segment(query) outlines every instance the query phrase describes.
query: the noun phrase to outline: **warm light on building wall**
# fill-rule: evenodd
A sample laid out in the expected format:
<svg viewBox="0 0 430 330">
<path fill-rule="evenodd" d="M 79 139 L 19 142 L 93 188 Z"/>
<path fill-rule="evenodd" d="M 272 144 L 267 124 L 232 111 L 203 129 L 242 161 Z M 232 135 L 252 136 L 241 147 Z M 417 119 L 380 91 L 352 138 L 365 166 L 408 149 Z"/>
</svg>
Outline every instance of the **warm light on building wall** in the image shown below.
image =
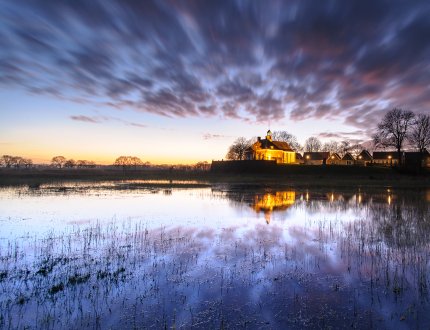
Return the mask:
<svg viewBox="0 0 430 330">
<path fill-rule="evenodd" d="M 310 159 L 310 156 L 308 155 L 307 154 L 306 159 Z"/>
</svg>

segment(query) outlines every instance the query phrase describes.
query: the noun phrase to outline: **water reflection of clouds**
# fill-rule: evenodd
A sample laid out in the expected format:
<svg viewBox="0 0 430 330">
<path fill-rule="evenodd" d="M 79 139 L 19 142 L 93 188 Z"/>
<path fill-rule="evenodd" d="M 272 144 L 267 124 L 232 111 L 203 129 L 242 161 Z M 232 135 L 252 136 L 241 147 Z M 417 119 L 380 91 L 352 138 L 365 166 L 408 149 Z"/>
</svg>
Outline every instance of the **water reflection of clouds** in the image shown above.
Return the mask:
<svg viewBox="0 0 430 330">
<path fill-rule="evenodd" d="M 361 190 L 354 191 L 276 189 L 214 191 L 209 189 L 177 190 L 173 188 L 168 196 L 161 190 L 152 195 L 138 191 L 104 193 L 98 196 L 81 194 L 53 195 L 32 199 L 25 196 L 4 198 L 0 190 L 0 219 L 4 225 L 10 224 L 10 230 L 22 231 L 18 222 L 6 219 L 17 214 L 23 217 L 36 214 L 35 226 L 49 214 L 50 218 L 60 215 L 58 222 L 48 224 L 64 235 L 52 235 L 55 244 L 47 239 L 38 240 L 17 235 L 7 238 L 12 242 L 15 238 L 23 250 L 28 243 L 30 252 L 43 251 L 42 246 L 54 256 L 70 257 L 61 249 L 69 243 L 75 256 L 85 256 L 86 260 L 74 259 L 77 270 L 92 274 L 87 286 L 83 285 L 75 292 L 82 298 L 97 297 L 97 302 L 114 301 L 125 311 L 135 301 L 141 301 L 148 317 L 140 321 L 147 326 L 160 314 L 175 315 L 177 324 L 191 325 L 191 313 L 203 323 L 209 314 L 212 319 L 235 310 L 229 317 L 239 325 L 241 315 L 255 327 L 269 321 L 274 328 L 321 325 L 313 316 L 331 312 L 332 317 L 324 320 L 326 325 L 339 326 L 378 324 L 382 328 L 398 327 L 400 317 L 409 306 L 416 306 L 423 323 L 430 326 L 430 320 L 421 310 L 429 308 L 428 298 L 430 254 L 430 214 L 427 192 L 384 190 L 371 191 Z M 126 280 L 118 282 L 109 277 L 100 283 L 93 275 L 115 266 L 111 273 L 124 267 Z M 17 270 L 27 264 L 31 271 L 28 281 L 37 284 L 40 279 L 32 268 L 36 264 L 27 253 L 18 254 L 22 259 Z M 269 212 L 272 220 L 269 226 L 259 219 L 259 214 Z M 79 223 L 81 219 L 92 219 L 89 214 L 98 214 L 99 222 Z M 409 316 L 403 323 L 411 327 L 420 323 Z M 59 281 L 63 273 L 52 273 L 52 281 Z M 26 232 L 37 235 L 30 231 L 32 219 L 26 221 Z M 59 305 L 69 298 L 58 295 Z M 75 223 L 70 227 L 61 219 L 67 219 Z M 296 319 L 299 311 L 305 320 Z M 102 286 L 103 290 L 94 290 L 93 286 Z M 8 287 L 8 282 L 2 282 L 3 289 Z M 80 252 L 87 245 L 86 254 Z M 117 217 L 112 222 L 112 211 Z M 102 292 L 108 296 L 96 296 Z M 372 315 L 365 314 L 371 309 Z"/>
</svg>

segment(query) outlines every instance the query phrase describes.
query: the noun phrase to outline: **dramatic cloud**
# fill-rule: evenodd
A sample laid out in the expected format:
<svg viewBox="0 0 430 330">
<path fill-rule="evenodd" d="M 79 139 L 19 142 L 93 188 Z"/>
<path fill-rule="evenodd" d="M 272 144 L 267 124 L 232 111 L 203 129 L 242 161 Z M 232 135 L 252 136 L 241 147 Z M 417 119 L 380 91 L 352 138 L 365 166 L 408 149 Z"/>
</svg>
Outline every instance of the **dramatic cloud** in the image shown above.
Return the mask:
<svg viewBox="0 0 430 330">
<path fill-rule="evenodd" d="M 4 1 L 0 6 L 0 84 L 21 86 L 33 93 L 41 93 L 76 101 L 101 104 L 120 109 L 127 108 L 169 117 L 214 116 L 256 122 L 265 122 L 288 118 L 293 120 L 320 119 L 339 119 L 368 133 L 388 108 L 399 105 L 421 112 L 430 112 L 430 2 L 423 0 L 357 0 L 313 1 L 309 0 L 271 1 L 110 1 L 50 1 Z M 100 122 L 91 117 L 74 115 L 73 120 Z"/>
</svg>

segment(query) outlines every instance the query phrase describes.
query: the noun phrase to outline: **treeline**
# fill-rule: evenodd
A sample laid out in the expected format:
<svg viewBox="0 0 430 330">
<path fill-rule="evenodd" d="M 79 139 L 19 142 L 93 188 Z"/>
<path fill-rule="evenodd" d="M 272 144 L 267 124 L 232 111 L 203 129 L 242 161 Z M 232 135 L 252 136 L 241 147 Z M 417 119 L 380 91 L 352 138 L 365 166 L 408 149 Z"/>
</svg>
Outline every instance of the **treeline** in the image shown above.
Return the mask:
<svg viewBox="0 0 430 330">
<path fill-rule="evenodd" d="M 109 167 L 118 167 L 124 169 L 140 169 L 147 168 L 157 170 L 193 171 L 195 170 L 200 171 L 205 171 L 210 169 L 210 165 L 207 161 L 197 162 L 196 164 L 186 165 L 176 164 L 178 165 L 154 165 L 149 162 L 143 162 L 139 157 L 133 156 L 120 156 L 116 158 L 113 164 L 104 166 L 98 165 L 93 161 L 87 160 L 80 160 L 68 159 L 63 156 L 56 156 L 51 159 L 50 165 L 37 165 L 40 166 L 48 166 L 61 169 L 82 168 Z M 30 168 L 36 166 L 31 159 L 18 156 L 4 155 L 0 159 L 0 167 L 9 168 Z"/>
<path fill-rule="evenodd" d="M 92 168 L 96 167 L 96 163 L 94 161 L 82 160 L 66 159 L 66 157 L 62 156 L 56 156 L 51 159 L 51 164 L 53 167 L 62 168 Z"/>
<path fill-rule="evenodd" d="M 3 155 L 0 159 L 0 166 L 8 168 L 29 168 L 33 166 L 33 162 L 32 160 L 28 158 L 24 158 L 19 156 Z"/>
</svg>

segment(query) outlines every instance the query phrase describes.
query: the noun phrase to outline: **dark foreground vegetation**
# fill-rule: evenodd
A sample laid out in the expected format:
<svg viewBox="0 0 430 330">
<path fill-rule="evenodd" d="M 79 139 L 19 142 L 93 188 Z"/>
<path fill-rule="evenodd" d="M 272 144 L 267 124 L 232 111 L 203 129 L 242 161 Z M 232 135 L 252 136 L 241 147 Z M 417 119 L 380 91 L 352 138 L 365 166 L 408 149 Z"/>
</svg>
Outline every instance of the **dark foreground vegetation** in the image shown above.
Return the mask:
<svg viewBox="0 0 430 330">
<path fill-rule="evenodd" d="M 426 168 L 419 171 L 408 171 L 393 167 L 334 166 L 283 165 L 265 168 L 253 168 L 233 167 L 226 171 L 162 169 L 153 169 L 149 168 L 141 169 L 126 169 L 107 167 L 77 169 L 55 168 L 40 168 L 22 169 L 0 168 L 0 185 L 18 185 L 22 184 L 35 185 L 48 182 L 67 180 L 92 181 L 117 180 L 152 180 L 157 181 L 162 180 L 171 185 L 177 180 L 184 181 L 203 181 L 207 183 L 223 183 L 236 182 L 254 184 L 262 184 L 286 186 L 346 186 L 350 187 L 369 186 L 426 187 L 430 185 L 430 173 Z"/>
</svg>

